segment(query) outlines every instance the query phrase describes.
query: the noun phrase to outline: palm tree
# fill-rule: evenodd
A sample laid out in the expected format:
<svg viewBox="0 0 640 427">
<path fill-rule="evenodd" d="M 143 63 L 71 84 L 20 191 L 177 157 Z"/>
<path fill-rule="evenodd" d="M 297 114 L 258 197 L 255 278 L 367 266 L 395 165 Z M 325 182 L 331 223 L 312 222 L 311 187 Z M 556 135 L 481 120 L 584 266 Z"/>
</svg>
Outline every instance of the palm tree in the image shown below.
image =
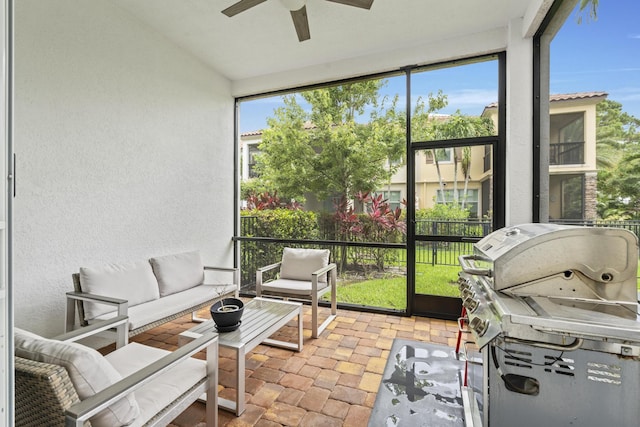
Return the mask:
<svg viewBox="0 0 640 427">
<path fill-rule="evenodd" d="M 446 157 L 446 149 L 432 149 L 431 154 L 433 158 L 434 165 L 435 165 L 438 178 L 440 192 L 441 202 L 446 205 L 446 202 L 444 184 L 441 171 L 439 162 L 439 158 L 444 154 Z"/>
<path fill-rule="evenodd" d="M 599 0 L 580 0 L 579 7 L 579 12 L 584 12 L 585 9 L 588 9 L 588 15 L 587 19 L 591 19 L 596 20 L 597 18 L 597 11 Z M 578 15 L 577 20 L 579 24 L 582 22 L 582 15 Z"/>
<path fill-rule="evenodd" d="M 462 154 L 461 167 L 464 178 L 464 184 L 463 197 L 461 206 L 464 210 L 467 198 L 468 192 L 468 184 L 470 180 L 471 158 L 471 147 L 466 146 L 462 150 Z"/>
</svg>

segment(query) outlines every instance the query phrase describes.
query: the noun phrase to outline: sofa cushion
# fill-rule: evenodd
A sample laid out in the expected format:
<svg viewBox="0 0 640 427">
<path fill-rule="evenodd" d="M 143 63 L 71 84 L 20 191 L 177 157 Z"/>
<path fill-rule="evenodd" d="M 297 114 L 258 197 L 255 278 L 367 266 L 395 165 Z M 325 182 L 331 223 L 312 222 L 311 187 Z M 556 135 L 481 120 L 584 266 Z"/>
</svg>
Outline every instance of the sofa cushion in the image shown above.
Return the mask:
<svg viewBox="0 0 640 427">
<path fill-rule="evenodd" d="M 194 358 L 188 358 L 152 380 L 140 388 L 136 390 L 136 399 L 140 405 L 141 415 L 136 423 L 144 424 L 195 384 L 205 379 L 207 374 L 205 361 Z M 126 346 L 120 348 L 104 356 L 122 376 L 126 377 L 171 353 L 166 350 L 151 347 L 135 343 L 131 343 Z"/>
<path fill-rule="evenodd" d="M 145 261 L 120 264 L 110 264 L 99 267 L 80 267 L 80 281 L 83 292 L 127 300 L 129 307 L 159 298 L 159 291 L 157 282 L 149 262 Z M 103 314 L 116 311 L 114 307 L 103 304 L 85 302 L 85 319 L 90 320 Z"/>
<path fill-rule="evenodd" d="M 284 248 L 283 252 L 282 261 L 280 272 L 280 278 L 285 279 L 311 281 L 311 277 L 312 273 L 328 265 L 330 252 L 329 250 L 319 249 Z M 322 283 L 326 283 L 328 275 L 324 274 L 318 277 L 318 282 Z"/>
<path fill-rule="evenodd" d="M 104 357 L 97 351 L 88 347 L 75 343 L 46 339 L 15 327 L 15 354 L 20 357 L 36 361 L 63 366 L 67 371 L 71 381 L 80 399 L 83 400 L 104 389 L 122 379 L 122 377 Z M 97 414 L 90 419 L 92 425 L 98 427 L 103 426 L 128 425 L 141 414 L 133 392 Z"/>
<path fill-rule="evenodd" d="M 159 285 L 159 293 L 161 297 L 176 293 L 194 287 L 203 283 L 204 277 L 204 268 L 199 251 L 188 252 L 151 258 L 150 262 Z"/>
<path fill-rule="evenodd" d="M 130 308 L 128 312 L 130 330 L 134 330 L 147 325 L 176 314 L 176 313 L 194 311 L 193 307 L 206 303 L 211 304 L 222 296 L 233 294 L 236 289 L 236 285 L 202 285 L 174 294 Z M 104 315 L 95 320 L 102 320 L 108 318 L 110 315 Z"/>
</svg>

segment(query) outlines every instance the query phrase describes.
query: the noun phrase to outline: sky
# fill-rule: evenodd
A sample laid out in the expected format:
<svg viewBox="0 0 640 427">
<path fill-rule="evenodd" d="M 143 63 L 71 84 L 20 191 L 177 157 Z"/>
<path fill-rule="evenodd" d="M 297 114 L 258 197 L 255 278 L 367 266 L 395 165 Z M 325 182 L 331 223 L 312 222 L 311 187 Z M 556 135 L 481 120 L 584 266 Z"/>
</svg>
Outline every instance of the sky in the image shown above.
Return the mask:
<svg viewBox="0 0 640 427">
<path fill-rule="evenodd" d="M 625 112 L 640 119 L 640 0 L 600 0 L 596 19 L 590 19 L 587 13 L 583 13 L 579 24 L 577 10 L 572 13 L 551 43 L 551 69 L 550 88 L 552 94 L 583 92 L 608 92 L 608 99 L 621 103 Z M 441 113 L 450 114 L 458 110 L 465 114 L 479 115 L 485 106 L 497 100 L 497 63 L 492 61 L 459 67 L 427 72 L 412 76 L 412 97 L 421 96 L 425 99 L 430 92 L 435 93 L 440 89 L 448 96 L 449 105 Z M 240 109 L 240 133 L 259 130 L 267 127 L 266 118 L 273 115 L 274 109 L 281 105 L 279 96 L 241 103 Z M 392 96 L 398 94 L 404 106 L 405 78 L 401 76 L 388 79 L 382 93 Z"/>
</svg>

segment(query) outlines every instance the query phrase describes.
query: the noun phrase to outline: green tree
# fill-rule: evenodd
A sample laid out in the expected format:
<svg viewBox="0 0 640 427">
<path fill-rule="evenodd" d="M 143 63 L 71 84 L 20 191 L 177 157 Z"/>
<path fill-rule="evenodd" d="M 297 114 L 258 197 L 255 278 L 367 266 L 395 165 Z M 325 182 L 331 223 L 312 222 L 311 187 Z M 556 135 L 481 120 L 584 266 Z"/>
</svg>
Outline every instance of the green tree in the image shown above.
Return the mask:
<svg viewBox="0 0 640 427">
<path fill-rule="evenodd" d="M 598 174 L 598 206 L 599 216 L 604 219 L 638 219 L 640 210 L 640 120 L 625 112 L 621 103 L 610 100 L 604 100 L 597 105 L 596 147 Z"/>
<path fill-rule="evenodd" d="M 264 132 L 257 163 L 261 178 L 281 193 L 301 198 L 307 193 L 312 193 L 321 200 L 334 196 L 351 199 L 359 192 L 373 191 L 386 181 L 397 171 L 398 165 L 388 167 L 395 161 L 401 159 L 404 153 L 404 136 L 403 115 L 397 112 L 397 97 L 391 100 L 377 96 L 384 81 L 369 80 L 345 85 L 308 91 L 283 97 L 284 106 L 274 111 L 274 116 L 268 119 L 268 128 Z M 298 95 L 310 105 L 310 111 L 306 111 L 300 104 Z M 359 120 L 368 114 L 368 120 Z"/>
</svg>

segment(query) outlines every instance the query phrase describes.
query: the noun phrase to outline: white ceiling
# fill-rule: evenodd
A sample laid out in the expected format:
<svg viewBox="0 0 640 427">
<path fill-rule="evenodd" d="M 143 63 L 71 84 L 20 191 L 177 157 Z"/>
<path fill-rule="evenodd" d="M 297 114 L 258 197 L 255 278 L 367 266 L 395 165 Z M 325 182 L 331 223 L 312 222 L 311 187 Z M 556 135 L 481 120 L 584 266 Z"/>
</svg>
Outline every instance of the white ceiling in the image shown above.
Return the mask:
<svg viewBox="0 0 640 427">
<path fill-rule="evenodd" d="M 199 58 L 232 82 L 314 67 L 329 67 L 334 63 L 360 57 L 388 56 L 399 49 L 415 48 L 427 43 L 432 44 L 507 27 L 512 19 L 545 14 L 552 0 L 375 0 L 370 11 L 323 0 L 307 0 L 307 11 L 312 39 L 302 42 L 298 41 L 289 12 L 279 0 L 269 0 L 231 18 L 220 13 L 237 0 L 111 0 L 115 3 Z M 400 62 L 397 67 L 410 64 Z"/>
</svg>

